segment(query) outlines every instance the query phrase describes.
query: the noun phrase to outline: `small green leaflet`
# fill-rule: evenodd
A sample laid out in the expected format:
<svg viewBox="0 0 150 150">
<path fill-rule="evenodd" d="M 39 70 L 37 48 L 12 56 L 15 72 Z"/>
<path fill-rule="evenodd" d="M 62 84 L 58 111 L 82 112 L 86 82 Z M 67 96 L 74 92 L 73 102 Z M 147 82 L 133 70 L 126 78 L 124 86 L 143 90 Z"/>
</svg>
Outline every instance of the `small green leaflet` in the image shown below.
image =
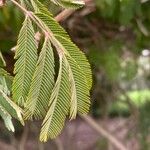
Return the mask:
<svg viewBox="0 0 150 150">
<path fill-rule="evenodd" d="M 29 18 L 27 16 L 23 24 L 23 26 L 19 34 L 17 45 L 17 51 L 16 49 L 15 59 L 17 59 L 14 70 L 15 77 L 14 78 L 12 90 L 13 94 L 13 98 L 15 102 L 16 102 L 20 105 L 23 106 L 25 101 L 26 101 L 27 94 L 28 94 L 32 78 L 35 68 L 37 61 L 37 49 L 36 42 L 34 36 L 35 35 L 33 27 L 31 22 Z"/>
<path fill-rule="evenodd" d="M 10 114 L 0 105 L 0 115 L 4 121 L 5 125 L 6 126 L 8 130 L 14 132 L 15 130 L 12 122 L 12 118 Z"/>
<path fill-rule="evenodd" d="M 1 51 L 0 54 L 0 67 L 2 67 L 6 66 L 6 63 L 3 57 Z"/>
<path fill-rule="evenodd" d="M 54 87 L 50 98 L 49 105 L 49 109 L 45 118 L 43 122 L 40 136 L 40 140 L 45 142 L 50 138 L 52 139 L 59 135 L 64 125 L 65 120 L 67 115 L 68 115 L 70 104 L 70 89 L 69 80 L 68 69 L 66 65 L 65 60 L 62 55 L 61 57 L 60 55 L 60 60 L 59 58 L 60 64 L 59 62 L 60 66 L 58 76 Z"/>
<path fill-rule="evenodd" d="M 9 130 L 14 132 L 14 127 L 12 121 L 12 117 L 16 118 L 17 119 L 24 125 L 24 122 L 22 116 L 22 112 L 21 108 L 19 108 L 12 100 L 11 101 L 9 97 L 10 93 L 10 90 L 8 86 L 7 87 L 7 83 L 6 80 L 10 80 L 11 78 L 6 76 L 9 76 L 8 72 L 7 74 L 5 73 L 3 77 L 3 74 L 0 74 L 0 115 L 3 119 L 5 123 L 5 125 L 8 129 Z"/>
<path fill-rule="evenodd" d="M 31 84 L 30 90 L 28 95 L 27 102 L 25 108 L 25 118 L 28 119 L 33 117 L 37 119 L 42 119 L 46 114 L 48 109 L 48 105 L 52 89 L 54 85 L 54 59 L 53 52 L 50 41 L 48 38 L 45 38 L 45 43 L 44 41 L 43 47 L 40 53 L 40 55 L 38 61 L 36 65 L 36 70 L 35 70 Z"/>
<path fill-rule="evenodd" d="M 51 0 L 54 4 L 59 5 L 65 8 L 71 8 L 76 9 L 84 6 L 85 2 L 82 0 Z"/>
<path fill-rule="evenodd" d="M 12 118 L 11 116 L 4 107 L 5 107 L 7 102 L 5 98 L 2 96 L 4 93 L 5 90 L 5 93 L 10 94 L 10 92 L 7 86 L 6 81 L 4 76 L 0 75 L 0 115 L 4 121 L 5 125 L 9 131 L 15 132 L 13 131 L 15 130 L 12 122 Z"/>
</svg>

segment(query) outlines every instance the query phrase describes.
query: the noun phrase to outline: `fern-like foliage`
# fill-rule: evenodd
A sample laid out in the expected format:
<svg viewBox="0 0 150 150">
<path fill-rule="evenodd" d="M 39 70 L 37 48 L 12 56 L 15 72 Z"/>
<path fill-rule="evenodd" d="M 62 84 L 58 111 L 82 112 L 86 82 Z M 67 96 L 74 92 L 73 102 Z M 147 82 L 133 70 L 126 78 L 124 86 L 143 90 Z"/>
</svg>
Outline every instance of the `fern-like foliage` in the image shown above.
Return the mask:
<svg viewBox="0 0 150 150">
<path fill-rule="evenodd" d="M 60 42 L 62 46 L 66 53 L 70 53 L 69 54 L 77 63 L 80 67 L 82 71 L 85 75 L 86 76 L 89 88 L 90 90 L 92 86 L 92 78 L 90 65 L 86 57 L 83 53 L 71 40 L 69 36 L 65 30 L 57 23 L 53 17 L 53 15 L 37 0 L 32 0 L 30 1 L 34 1 L 34 8 L 39 9 L 36 12 L 37 17 L 42 20 L 44 24 L 52 31 L 58 42 Z"/>
<path fill-rule="evenodd" d="M 69 71 L 71 86 L 71 97 L 72 95 L 71 102 L 70 117 L 71 119 L 76 117 L 76 114 L 78 110 L 79 115 L 80 114 L 86 114 L 89 110 L 90 101 L 89 98 L 89 92 L 88 85 L 86 81 L 86 78 L 83 73 L 81 69 L 77 63 L 72 57 L 68 56 L 67 55 L 67 60 L 69 67 Z M 76 110 L 76 106 L 77 107 L 77 111 L 74 110 Z"/>
<path fill-rule="evenodd" d="M 37 49 L 36 42 L 34 38 L 35 33 L 31 22 L 29 18 L 30 17 L 26 17 L 25 22 L 24 20 L 23 26 L 19 34 L 18 40 L 16 53 L 15 55 L 15 59 L 17 59 L 14 70 L 15 77 L 14 78 L 12 92 L 13 90 L 13 98 L 19 105 L 23 106 L 26 99 L 27 95 L 28 94 L 32 78 L 35 68 L 37 60 Z"/>
<path fill-rule="evenodd" d="M 73 44 L 69 36 L 66 32 L 53 18 L 41 11 L 41 13 L 36 13 L 37 17 L 41 19 L 45 25 L 46 26 L 53 32 L 55 39 L 56 37 L 57 42 L 61 44 L 62 49 L 64 49 L 65 53 L 69 54 L 77 63 L 80 67 L 82 71 L 85 75 L 86 76 L 89 88 L 90 89 L 92 85 L 92 78 L 90 65 L 87 60 L 84 54 L 79 49 L 75 44 Z"/>
<path fill-rule="evenodd" d="M 56 37 L 58 40 L 59 41 L 60 41 L 64 48 L 65 49 L 66 49 L 68 54 L 72 57 L 77 64 L 77 65 L 80 69 L 82 73 L 86 78 L 89 89 L 90 90 L 92 86 L 92 77 L 90 65 L 86 57 L 83 53 L 70 39 L 66 38 L 65 39 L 63 35 L 62 37 L 59 33 L 59 36 L 57 33 Z"/>
<path fill-rule="evenodd" d="M 30 0 L 35 12 L 38 13 L 39 12 L 43 12 L 43 13 L 48 15 L 52 17 L 52 15 L 44 5 L 42 4 L 37 0 Z"/>
<path fill-rule="evenodd" d="M 76 118 L 77 114 L 87 114 L 89 110 L 90 105 L 89 92 L 91 88 L 92 84 L 92 78 L 91 69 L 87 59 L 83 53 L 79 49 L 71 40 L 69 36 L 65 30 L 56 22 L 53 16 L 42 3 L 37 0 L 30 0 L 31 6 L 34 10 L 32 13 L 27 10 L 23 10 L 26 14 L 26 18 L 24 22 L 18 38 L 17 46 L 17 50 L 15 55 L 16 61 L 14 70 L 15 76 L 13 82 L 13 97 L 14 101 L 24 107 L 24 119 L 27 120 L 40 119 L 44 119 L 42 125 L 40 136 L 40 140 L 45 142 L 50 138 L 54 138 L 59 135 L 64 125 L 65 121 L 68 115 L 70 120 Z M 82 4 L 78 1 L 74 0 L 53 0 L 53 2 L 66 7 L 78 6 Z M 45 40 L 43 44 L 38 48 L 34 37 L 35 35 L 32 23 L 36 24 L 36 31 L 40 32 L 43 36 Z M 21 0 L 21 7 L 23 7 L 25 1 Z M 55 64 L 59 63 L 58 64 L 58 73 L 56 70 Z M 58 56 L 58 60 L 54 58 L 54 53 Z M 37 49 L 39 50 L 39 54 L 37 54 Z"/>
<path fill-rule="evenodd" d="M 25 117 L 27 118 L 31 118 L 33 117 L 37 119 L 45 117 L 46 113 L 48 109 L 48 105 L 52 89 L 54 85 L 54 58 L 50 40 L 47 38 L 46 38 L 42 49 L 40 53 L 39 57 L 33 77 L 31 84 L 31 86 L 27 100 L 25 111 Z"/>
<path fill-rule="evenodd" d="M 64 56 L 60 56 L 60 66 L 58 76 L 54 87 L 50 98 L 49 105 L 49 110 L 43 122 L 40 138 L 41 141 L 47 141 L 49 137 L 50 138 L 55 138 L 62 129 L 64 125 L 65 119 L 68 114 L 70 105 L 70 89 L 69 78 L 68 69 L 66 65 L 65 58 L 62 57 Z"/>
</svg>

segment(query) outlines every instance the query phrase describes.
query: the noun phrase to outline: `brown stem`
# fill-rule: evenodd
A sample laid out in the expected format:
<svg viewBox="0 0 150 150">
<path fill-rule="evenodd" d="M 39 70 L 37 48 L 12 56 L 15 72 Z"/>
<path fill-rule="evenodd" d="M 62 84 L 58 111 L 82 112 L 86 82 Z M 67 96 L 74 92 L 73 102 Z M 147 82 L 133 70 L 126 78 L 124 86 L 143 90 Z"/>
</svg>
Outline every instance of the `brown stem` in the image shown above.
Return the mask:
<svg viewBox="0 0 150 150">
<path fill-rule="evenodd" d="M 19 150 L 25 150 L 25 145 L 28 137 L 29 127 L 27 124 L 24 128 L 21 138 L 19 145 Z"/>
<path fill-rule="evenodd" d="M 64 150 L 62 142 L 58 136 L 54 141 L 57 147 L 57 150 Z"/>
<path fill-rule="evenodd" d="M 91 118 L 93 117 L 87 116 L 83 116 L 82 114 L 81 118 L 87 122 L 91 127 L 104 137 L 107 138 L 110 142 L 111 143 L 117 148 L 119 149 L 117 150 L 127 150 L 127 148 L 115 137 L 105 129 L 104 128 L 99 125 L 101 124 L 96 123 L 94 119 Z"/>
<path fill-rule="evenodd" d="M 55 18 L 56 21 L 59 22 L 66 19 L 71 15 L 72 15 L 73 12 L 74 14 L 75 10 L 71 9 L 67 9 L 58 14 Z"/>
</svg>

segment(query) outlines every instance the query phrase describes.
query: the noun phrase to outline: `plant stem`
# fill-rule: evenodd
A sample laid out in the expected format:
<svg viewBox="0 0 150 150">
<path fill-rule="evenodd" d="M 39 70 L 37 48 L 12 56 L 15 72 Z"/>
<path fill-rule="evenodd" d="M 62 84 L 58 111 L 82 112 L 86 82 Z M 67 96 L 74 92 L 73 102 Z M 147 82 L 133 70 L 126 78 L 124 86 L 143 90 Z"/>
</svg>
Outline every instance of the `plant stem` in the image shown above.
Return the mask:
<svg viewBox="0 0 150 150">
<path fill-rule="evenodd" d="M 26 14 L 29 12 L 16 1 L 14 0 L 9 0 L 12 2 L 18 7 Z"/>
<path fill-rule="evenodd" d="M 20 4 L 16 1 L 14 0 L 9 0 L 12 2 L 24 12 L 26 16 L 30 17 L 30 18 L 42 31 L 45 35 L 46 37 L 50 37 L 48 38 L 50 39 L 52 43 L 55 47 L 59 55 L 63 55 L 64 51 L 65 53 L 64 48 L 61 44 L 55 37 L 50 29 L 46 26 L 44 24 L 37 16 L 32 13 L 34 12 L 29 11 L 26 9 Z"/>
<path fill-rule="evenodd" d="M 89 116 L 85 116 L 81 115 L 79 116 L 84 120 L 95 130 L 104 137 L 108 139 L 117 149 L 118 147 L 118 150 L 127 150 L 127 148 L 115 137 L 102 127 Z"/>
</svg>

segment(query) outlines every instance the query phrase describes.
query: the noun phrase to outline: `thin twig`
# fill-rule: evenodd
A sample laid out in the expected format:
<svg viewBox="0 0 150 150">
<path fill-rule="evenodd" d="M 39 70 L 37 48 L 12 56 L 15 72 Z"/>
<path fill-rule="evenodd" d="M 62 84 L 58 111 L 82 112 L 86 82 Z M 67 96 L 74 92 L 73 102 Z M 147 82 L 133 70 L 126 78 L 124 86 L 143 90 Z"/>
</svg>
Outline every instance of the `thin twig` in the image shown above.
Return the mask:
<svg viewBox="0 0 150 150">
<path fill-rule="evenodd" d="M 67 9 L 58 14 L 55 18 L 56 21 L 59 22 L 66 19 L 67 18 L 75 12 L 75 10 L 71 9 Z"/>
<path fill-rule="evenodd" d="M 127 150 L 127 148 L 115 137 L 105 129 L 102 127 L 97 123 L 96 123 L 94 119 L 91 118 L 93 117 L 87 116 L 83 116 L 82 114 L 81 118 L 87 122 L 91 127 L 104 137 L 108 139 L 114 146 L 120 150 Z"/>
<path fill-rule="evenodd" d="M 149 32 L 142 22 L 142 20 L 138 19 L 136 19 L 137 24 L 140 30 L 145 36 L 149 36 Z"/>
<path fill-rule="evenodd" d="M 54 141 L 57 147 L 57 150 L 64 150 L 62 142 L 60 138 L 58 136 Z"/>
<path fill-rule="evenodd" d="M 141 3 L 144 3 L 150 1 L 148 0 L 141 0 Z"/>
<path fill-rule="evenodd" d="M 44 149 L 44 144 L 40 142 L 38 142 L 38 149 L 40 150 L 44 150 L 45 148 Z"/>
<path fill-rule="evenodd" d="M 24 12 L 26 17 L 29 17 L 33 22 L 34 20 L 34 22 L 42 31 L 45 35 L 47 37 L 51 40 L 51 42 L 55 47 L 59 55 L 63 55 L 64 51 L 65 52 L 64 48 L 56 38 L 53 34 L 53 32 L 39 19 L 33 12 L 29 11 L 25 8 L 23 8 L 21 4 L 18 3 L 18 2 L 14 0 L 9 0 L 12 2 Z"/>
<path fill-rule="evenodd" d="M 19 150 L 25 150 L 25 146 L 28 136 L 29 130 L 29 126 L 27 124 L 24 128 L 21 138 L 19 146 Z"/>
<path fill-rule="evenodd" d="M 134 119 L 138 119 L 139 114 L 139 110 L 138 109 L 134 104 L 128 95 L 125 90 L 120 87 L 118 87 L 118 88 L 124 96 L 127 103 L 133 115 L 134 115 Z"/>
</svg>

